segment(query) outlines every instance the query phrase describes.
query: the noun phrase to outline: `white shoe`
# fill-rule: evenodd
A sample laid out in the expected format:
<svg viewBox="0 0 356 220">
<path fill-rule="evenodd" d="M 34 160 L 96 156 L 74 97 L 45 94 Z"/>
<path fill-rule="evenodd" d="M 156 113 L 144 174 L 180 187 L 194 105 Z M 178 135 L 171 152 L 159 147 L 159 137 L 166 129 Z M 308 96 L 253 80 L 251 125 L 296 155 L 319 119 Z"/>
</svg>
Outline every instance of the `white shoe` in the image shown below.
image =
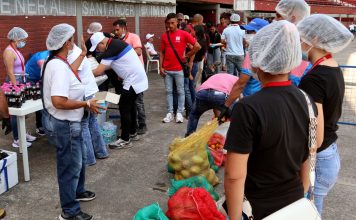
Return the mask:
<svg viewBox="0 0 356 220">
<path fill-rule="evenodd" d="M 14 140 L 12 144 L 13 147 L 15 148 L 19 148 L 20 146 L 19 140 Z M 27 147 L 31 147 L 32 143 L 28 142 L 27 143 Z"/>
<path fill-rule="evenodd" d="M 181 113 L 177 113 L 176 116 L 176 123 L 183 123 L 184 119 L 183 115 Z"/>
<path fill-rule="evenodd" d="M 27 132 L 26 137 L 27 142 L 33 142 L 38 139 L 36 138 L 38 137 L 33 136 L 28 133 Z"/>
<path fill-rule="evenodd" d="M 167 113 L 166 117 L 161 121 L 164 123 L 168 123 L 172 121 L 173 119 L 174 121 L 174 117 L 172 113 Z"/>
</svg>

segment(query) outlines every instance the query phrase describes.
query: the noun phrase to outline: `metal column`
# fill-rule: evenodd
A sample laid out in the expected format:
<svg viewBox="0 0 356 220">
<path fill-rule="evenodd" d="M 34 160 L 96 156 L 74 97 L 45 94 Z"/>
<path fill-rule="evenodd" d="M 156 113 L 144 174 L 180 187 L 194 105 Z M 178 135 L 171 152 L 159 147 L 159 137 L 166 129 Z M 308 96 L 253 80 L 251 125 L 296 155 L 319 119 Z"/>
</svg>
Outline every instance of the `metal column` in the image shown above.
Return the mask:
<svg viewBox="0 0 356 220">
<path fill-rule="evenodd" d="M 81 38 L 83 34 L 83 30 L 82 7 L 82 0 L 76 0 L 76 23 L 77 29 L 76 27 L 77 37 L 77 43 L 78 47 L 81 47 Z"/>
</svg>

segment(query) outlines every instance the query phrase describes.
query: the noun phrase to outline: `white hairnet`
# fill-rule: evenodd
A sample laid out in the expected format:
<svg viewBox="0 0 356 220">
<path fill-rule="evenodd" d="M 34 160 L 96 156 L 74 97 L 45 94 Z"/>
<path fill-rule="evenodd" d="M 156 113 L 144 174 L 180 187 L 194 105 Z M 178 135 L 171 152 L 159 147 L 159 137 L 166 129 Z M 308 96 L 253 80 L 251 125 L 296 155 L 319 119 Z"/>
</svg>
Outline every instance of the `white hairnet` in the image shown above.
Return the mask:
<svg viewBox="0 0 356 220">
<path fill-rule="evenodd" d="M 268 73 L 273 74 L 277 74 L 288 73 L 300 64 L 302 59 L 302 54 L 300 41 L 300 37 L 297 29 L 295 25 L 287 21 L 283 20 L 274 22 L 269 25 L 264 27 L 256 34 L 251 43 L 249 47 L 249 54 L 251 62 L 251 66 L 258 68 Z"/>
<path fill-rule="evenodd" d="M 88 34 L 92 34 L 98 32 L 100 32 L 102 30 L 102 26 L 101 24 L 97 22 L 94 22 L 90 24 L 88 29 L 87 30 Z"/>
<path fill-rule="evenodd" d="M 8 33 L 7 38 L 10 40 L 17 41 L 15 40 L 20 40 L 28 38 L 28 36 L 27 32 L 23 29 L 19 27 L 13 27 Z"/>
<path fill-rule="evenodd" d="M 74 35 L 75 31 L 74 27 L 68 24 L 62 23 L 64 24 L 59 24 L 53 27 L 49 33 L 49 34 L 46 41 L 46 45 L 48 50 L 57 50 L 61 48 L 64 44 L 67 41 Z"/>
<path fill-rule="evenodd" d="M 300 22 L 297 27 L 301 37 L 302 41 L 306 43 L 311 46 L 322 49 L 328 52 L 336 53 L 347 47 L 354 37 L 353 35 L 345 26 L 335 19 L 329 16 L 321 14 L 314 14 Z"/>
<path fill-rule="evenodd" d="M 281 0 L 278 4 L 275 9 L 282 17 L 292 23 L 296 24 L 300 21 L 306 17 L 310 15 L 310 6 L 303 0 Z"/>
</svg>

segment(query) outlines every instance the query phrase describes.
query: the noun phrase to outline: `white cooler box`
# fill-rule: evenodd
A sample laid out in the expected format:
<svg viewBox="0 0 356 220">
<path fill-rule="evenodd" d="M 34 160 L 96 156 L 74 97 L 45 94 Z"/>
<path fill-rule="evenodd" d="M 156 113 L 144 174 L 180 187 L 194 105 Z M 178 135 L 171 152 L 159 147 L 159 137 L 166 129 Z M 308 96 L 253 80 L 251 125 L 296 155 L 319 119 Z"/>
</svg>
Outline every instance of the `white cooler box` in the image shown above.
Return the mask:
<svg viewBox="0 0 356 220">
<path fill-rule="evenodd" d="M 7 191 L 18 183 L 18 177 L 17 158 L 17 154 L 14 152 L 2 150 L 2 152 L 8 153 L 9 157 L 8 155 L 5 159 L 0 160 L 0 194 L 1 194 Z"/>
</svg>

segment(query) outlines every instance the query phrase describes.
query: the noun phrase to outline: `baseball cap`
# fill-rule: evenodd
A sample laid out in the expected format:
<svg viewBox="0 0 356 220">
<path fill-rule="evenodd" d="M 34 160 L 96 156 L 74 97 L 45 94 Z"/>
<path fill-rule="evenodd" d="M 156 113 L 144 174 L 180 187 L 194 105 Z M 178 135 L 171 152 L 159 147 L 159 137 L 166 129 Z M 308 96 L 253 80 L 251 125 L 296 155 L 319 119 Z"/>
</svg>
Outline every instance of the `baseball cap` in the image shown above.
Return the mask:
<svg viewBox="0 0 356 220">
<path fill-rule="evenodd" d="M 246 30 L 251 31 L 256 31 L 256 32 L 258 31 L 265 26 L 269 24 L 269 22 L 263 19 L 259 18 L 254 18 L 251 22 L 246 25 L 241 26 Z"/>
<path fill-rule="evenodd" d="M 150 38 L 154 37 L 154 34 L 152 34 L 148 33 L 146 36 L 146 40 L 150 39 Z"/>
<path fill-rule="evenodd" d="M 240 20 L 240 16 L 237 14 L 232 14 L 230 18 L 230 21 L 233 22 L 239 22 Z"/>
<path fill-rule="evenodd" d="M 98 33 L 94 33 L 91 37 L 90 39 L 92 46 L 89 51 L 92 52 L 94 51 L 99 43 L 105 39 L 105 37 L 103 33 L 101 32 L 96 32 Z"/>
<path fill-rule="evenodd" d="M 189 20 L 190 19 L 189 15 L 184 15 L 184 19 Z"/>
</svg>

